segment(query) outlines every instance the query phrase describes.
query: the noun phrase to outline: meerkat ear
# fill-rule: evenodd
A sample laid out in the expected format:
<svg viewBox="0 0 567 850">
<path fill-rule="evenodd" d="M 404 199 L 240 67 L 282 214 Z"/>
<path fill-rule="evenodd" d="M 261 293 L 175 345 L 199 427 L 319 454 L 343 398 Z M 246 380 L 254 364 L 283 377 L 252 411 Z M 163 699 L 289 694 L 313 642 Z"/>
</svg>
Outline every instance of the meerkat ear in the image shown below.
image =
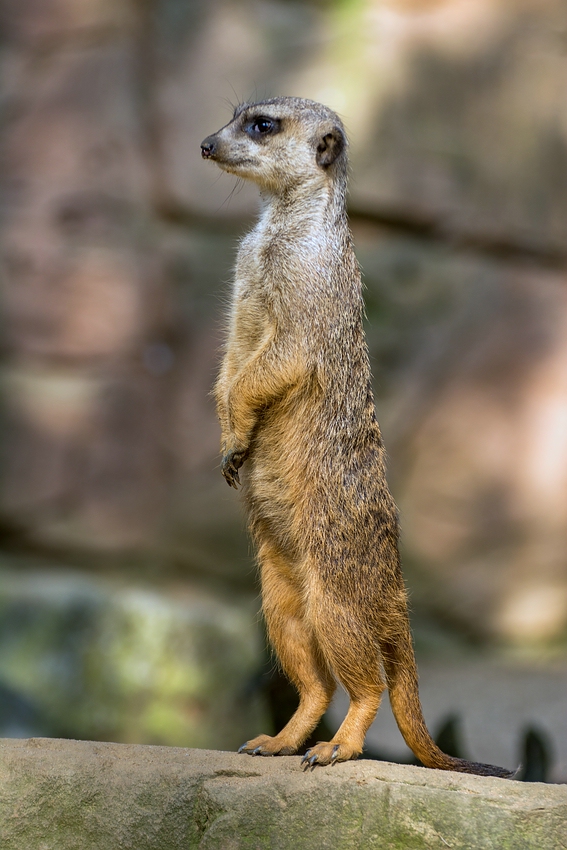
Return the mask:
<svg viewBox="0 0 567 850">
<path fill-rule="evenodd" d="M 346 140 L 343 131 L 338 127 L 332 127 L 332 129 L 319 138 L 316 154 L 316 160 L 318 165 L 325 169 L 333 163 L 345 148 L 346 144 Z"/>
</svg>

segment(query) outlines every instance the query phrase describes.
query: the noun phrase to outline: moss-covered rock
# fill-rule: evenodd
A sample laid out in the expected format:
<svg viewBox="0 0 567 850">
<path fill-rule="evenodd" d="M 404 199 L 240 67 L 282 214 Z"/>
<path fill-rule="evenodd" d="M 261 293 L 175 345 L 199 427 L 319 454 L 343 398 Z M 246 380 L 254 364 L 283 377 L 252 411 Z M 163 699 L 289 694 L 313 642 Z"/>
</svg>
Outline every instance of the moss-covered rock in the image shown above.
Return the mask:
<svg viewBox="0 0 567 850">
<path fill-rule="evenodd" d="M 247 687 L 262 664 L 263 658 L 259 629 L 247 599 L 226 601 L 185 582 L 168 589 L 122 584 L 71 571 L 14 570 L 0 568 L 0 688 L 35 709 L 35 717 L 15 703 L 15 717 L 0 718 L 0 734 L 46 734 L 134 743 L 235 748 L 266 724 L 256 689 Z"/>
<path fill-rule="evenodd" d="M 0 748 L 0 840 L 3 850 L 108 850 L 121 847 L 139 850 L 239 850 L 243 848 L 278 850 L 305 848 L 324 850 L 459 848 L 469 850 L 559 850 L 567 845 L 567 787 L 519 783 L 367 761 L 353 762 L 304 773 L 298 757 L 256 759 L 231 753 L 40 739 L 2 741 Z"/>
</svg>

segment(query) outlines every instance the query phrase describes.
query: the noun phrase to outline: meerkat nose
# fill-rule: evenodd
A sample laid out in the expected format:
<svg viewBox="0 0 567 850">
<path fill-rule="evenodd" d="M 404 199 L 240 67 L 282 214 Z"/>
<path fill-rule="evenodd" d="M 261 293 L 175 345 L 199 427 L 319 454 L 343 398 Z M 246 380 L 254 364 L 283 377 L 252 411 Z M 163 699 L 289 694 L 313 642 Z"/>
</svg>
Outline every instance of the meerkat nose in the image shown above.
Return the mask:
<svg viewBox="0 0 567 850">
<path fill-rule="evenodd" d="M 203 158 L 208 158 L 212 157 L 215 152 L 216 146 L 212 136 L 205 139 L 201 144 L 201 154 Z"/>
</svg>

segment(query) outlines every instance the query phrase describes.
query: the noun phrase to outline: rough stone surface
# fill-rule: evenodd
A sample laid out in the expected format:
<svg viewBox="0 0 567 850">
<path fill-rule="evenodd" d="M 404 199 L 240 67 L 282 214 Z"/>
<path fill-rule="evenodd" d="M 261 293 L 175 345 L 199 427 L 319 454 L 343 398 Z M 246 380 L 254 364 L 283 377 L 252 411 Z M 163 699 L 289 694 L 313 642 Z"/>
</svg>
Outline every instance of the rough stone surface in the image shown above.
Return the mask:
<svg viewBox="0 0 567 850">
<path fill-rule="evenodd" d="M 567 788 L 465 776 L 379 762 L 364 761 L 303 773 L 298 758 L 256 759 L 223 752 L 43 739 L 4 740 L 0 748 L 0 839 L 3 850 L 108 850 L 113 847 L 147 850 L 266 848 L 277 850 L 288 848 L 405 848 L 467 848 L 508 850 L 559 850 L 567 845 Z"/>
</svg>

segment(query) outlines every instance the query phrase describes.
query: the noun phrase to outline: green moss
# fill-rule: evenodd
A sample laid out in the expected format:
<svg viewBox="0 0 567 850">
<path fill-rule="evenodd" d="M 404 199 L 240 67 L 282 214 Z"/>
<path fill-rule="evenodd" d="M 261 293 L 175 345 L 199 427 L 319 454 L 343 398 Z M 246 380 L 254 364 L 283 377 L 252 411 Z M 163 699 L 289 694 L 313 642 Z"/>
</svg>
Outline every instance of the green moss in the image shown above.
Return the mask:
<svg viewBox="0 0 567 850">
<path fill-rule="evenodd" d="M 5 569 L 0 575 L 0 683 L 37 706 L 44 725 L 32 731 L 71 737 L 186 746 L 236 747 L 265 723 L 258 696 L 242 697 L 243 687 L 262 664 L 261 641 L 252 609 L 229 604 L 187 587 L 183 599 L 146 589 L 127 590 L 108 584 L 87 580 L 75 573 L 21 575 Z"/>
</svg>

